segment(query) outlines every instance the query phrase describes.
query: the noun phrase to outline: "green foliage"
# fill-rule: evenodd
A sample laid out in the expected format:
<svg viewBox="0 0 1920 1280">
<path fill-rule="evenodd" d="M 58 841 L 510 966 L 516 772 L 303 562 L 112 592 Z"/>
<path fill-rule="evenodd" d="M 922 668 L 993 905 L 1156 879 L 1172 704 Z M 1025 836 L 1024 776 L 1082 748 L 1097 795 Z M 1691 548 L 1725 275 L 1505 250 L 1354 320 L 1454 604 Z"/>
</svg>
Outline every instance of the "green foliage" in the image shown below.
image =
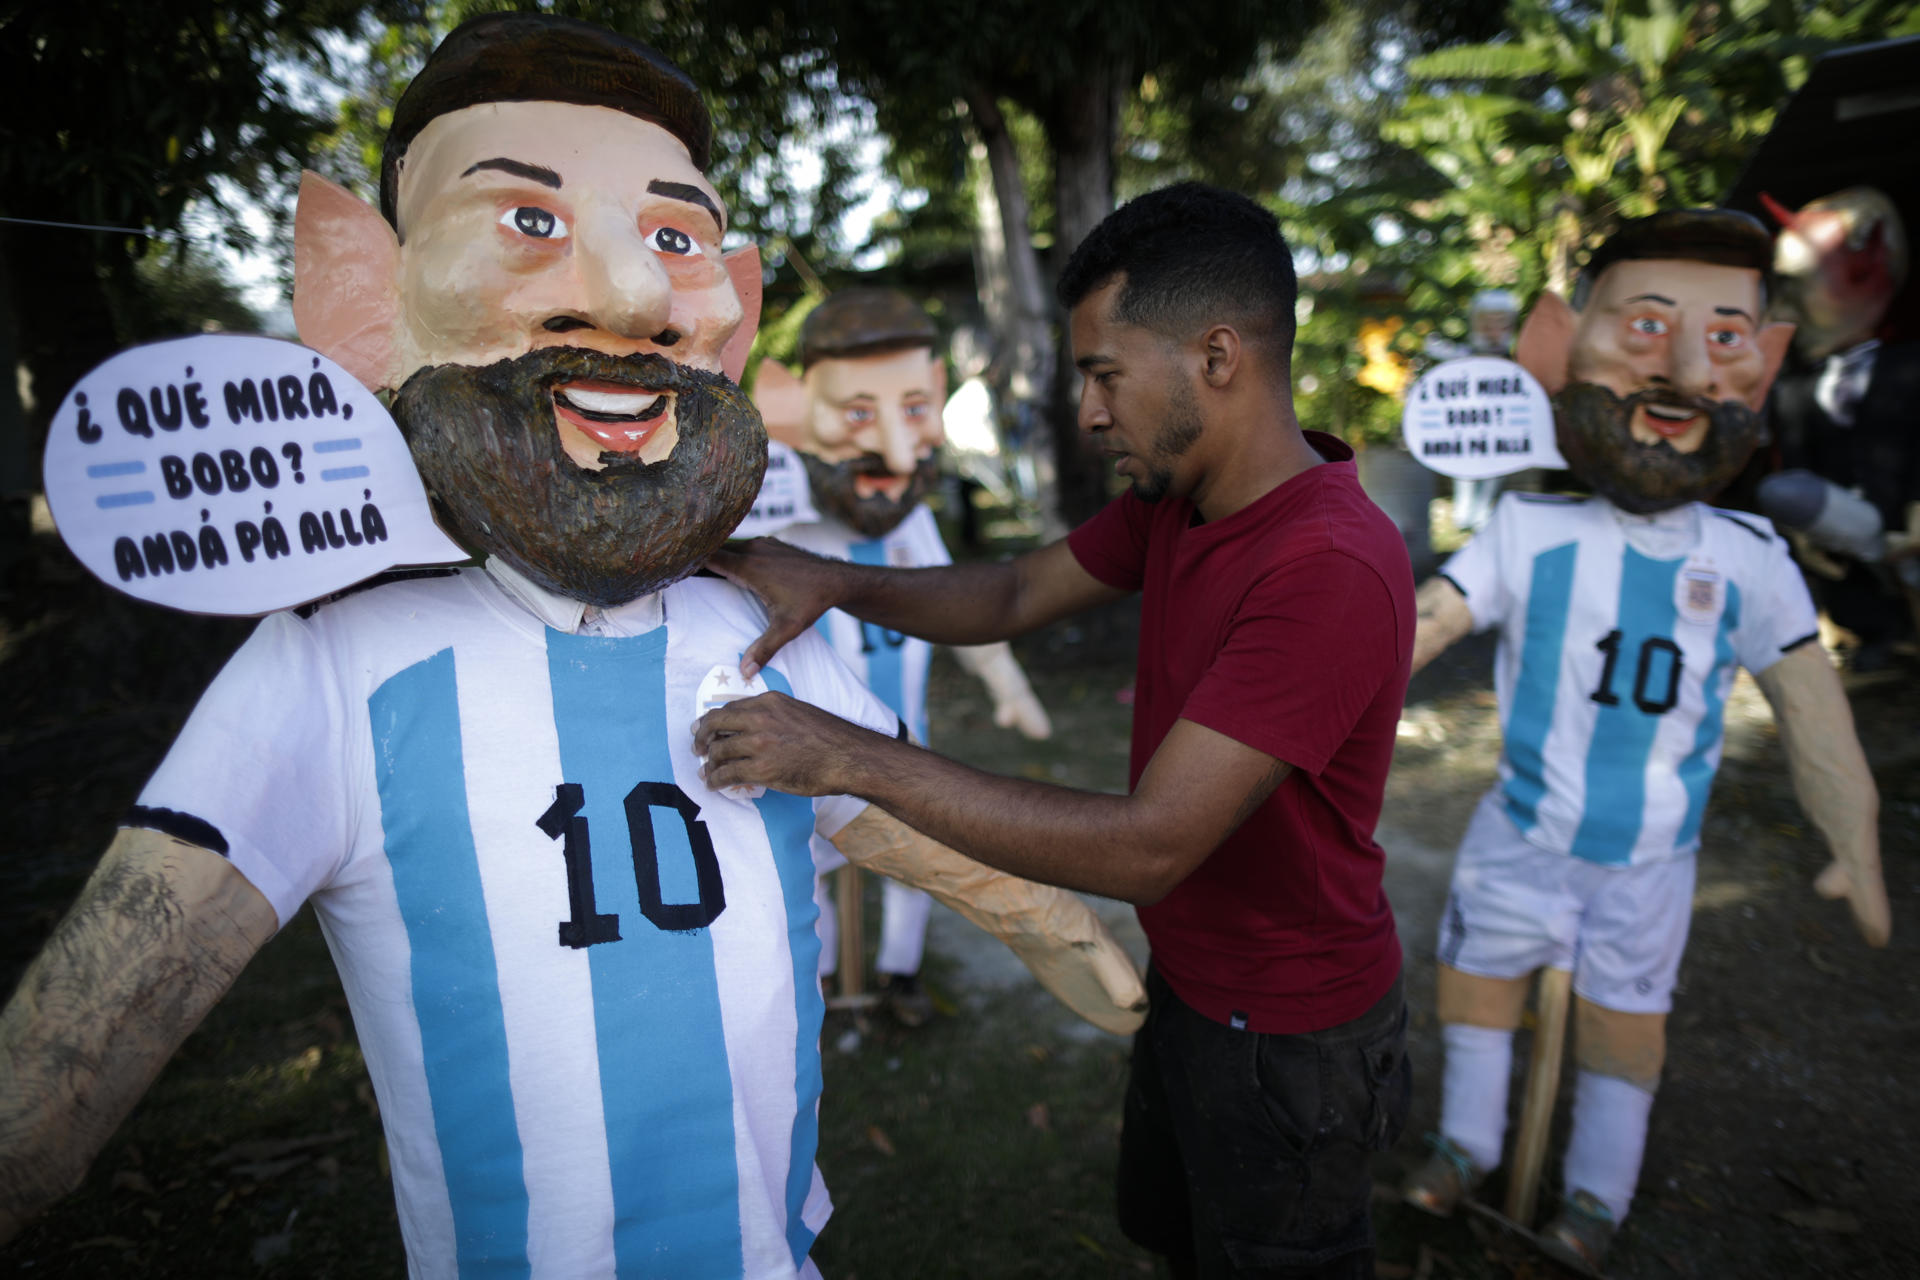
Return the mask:
<svg viewBox="0 0 1920 1280">
<path fill-rule="evenodd" d="M 1494 40 L 1445 46 L 1398 63 L 1378 39 L 1359 61 L 1382 88 L 1374 138 L 1355 168 L 1341 150 L 1338 183 L 1292 187 L 1288 227 L 1312 258 L 1389 283 L 1403 327 L 1394 348 L 1415 359 L 1428 334 L 1461 339 L 1467 302 L 1479 288 L 1507 287 L 1526 297 L 1568 285 L 1585 252 L 1619 221 L 1672 207 L 1711 204 L 1725 191 L 1819 53 L 1915 25 L 1920 6 L 1908 0 L 1648 0 L 1512 0 Z M 1361 322 L 1381 309 L 1355 305 L 1336 290 L 1322 295 L 1302 333 L 1303 354 L 1327 363 L 1351 347 Z M 1302 418 L 1321 416 L 1359 438 L 1391 436 L 1397 406 L 1354 404 L 1350 388 L 1313 395 L 1301 389 Z"/>
<path fill-rule="evenodd" d="M 328 119 L 298 78 L 297 69 L 325 70 L 332 62 L 328 38 L 353 36 L 366 16 L 402 18 L 413 7 L 402 0 L 290 0 L 275 4 L 230 0 L 170 0 L 166 4 L 98 5 L 26 0 L 0 16 L 0 41 L 8 51 L 8 74 L 0 80 L 0 211 L 15 216 L 166 230 L 175 229 L 188 206 L 200 201 L 222 215 L 221 231 L 234 247 L 248 247 L 254 239 L 237 217 L 230 190 L 270 203 L 275 188 L 296 173 Z M 124 248 L 135 257 L 146 249 L 138 240 Z"/>
</svg>

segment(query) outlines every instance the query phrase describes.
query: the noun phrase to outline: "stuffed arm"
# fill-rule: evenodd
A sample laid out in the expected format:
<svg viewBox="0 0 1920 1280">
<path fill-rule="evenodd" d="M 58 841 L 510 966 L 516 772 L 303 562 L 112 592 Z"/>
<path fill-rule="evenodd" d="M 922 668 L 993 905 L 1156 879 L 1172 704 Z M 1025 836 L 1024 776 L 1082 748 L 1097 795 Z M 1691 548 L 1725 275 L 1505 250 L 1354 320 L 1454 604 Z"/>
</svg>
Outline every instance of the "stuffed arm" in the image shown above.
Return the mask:
<svg viewBox="0 0 1920 1280">
<path fill-rule="evenodd" d="M 1423 583 L 1416 593 L 1416 627 L 1411 670 L 1417 672 L 1473 629 L 1473 617 L 1465 597 L 1446 577 L 1436 576 Z"/>
<path fill-rule="evenodd" d="M 1047 990 L 1085 1020 L 1104 1030 L 1124 1035 L 1138 1029 L 1145 1017 L 1146 993 L 1132 961 L 1087 904 L 1074 893 L 998 872 L 918 833 L 878 807 L 870 806 L 831 840 L 851 863 L 922 889 L 1010 947 Z"/>
<path fill-rule="evenodd" d="M 1755 677 L 1771 705 L 1786 754 L 1797 798 L 1826 840 L 1834 860 L 1814 882 L 1822 896 L 1847 899 L 1860 932 L 1871 946 L 1885 946 L 1890 936 L 1890 913 L 1880 863 L 1877 789 L 1857 737 L 1850 708 L 1836 672 L 1817 643 L 1798 647 Z"/>
<path fill-rule="evenodd" d="M 1016 729 L 1031 740 L 1045 740 L 1051 736 L 1051 724 L 1047 712 L 1037 697 L 1009 644 L 1000 642 L 986 645 L 954 647 L 953 653 L 962 668 L 980 680 L 986 686 L 994 705 L 994 721 L 999 727 Z"/>
<path fill-rule="evenodd" d="M 0 1242 L 10 1238 L 37 1212 L 79 1185 L 93 1159 L 184 1040 L 279 926 L 272 905 L 225 859 L 207 850 L 148 830 L 121 830 L 74 905 L 25 974 L 0 1018 Z"/>
</svg>

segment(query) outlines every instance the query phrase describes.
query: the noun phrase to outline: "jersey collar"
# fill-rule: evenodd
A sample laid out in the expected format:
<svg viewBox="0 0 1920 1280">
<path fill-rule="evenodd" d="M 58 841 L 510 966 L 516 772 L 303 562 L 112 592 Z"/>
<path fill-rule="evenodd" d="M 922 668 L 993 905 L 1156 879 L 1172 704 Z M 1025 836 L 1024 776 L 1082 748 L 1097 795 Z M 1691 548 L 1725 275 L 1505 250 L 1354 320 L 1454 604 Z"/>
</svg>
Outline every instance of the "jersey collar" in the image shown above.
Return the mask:
<svg viewBox="0 0 1920 1280">
<path fill-rule="evenodd" d="M 610 609 L 602 609 L 543 589 L 497 556 L 490 556 L 485 563 L 485 570 L 495 583 L 509 598 L 536 617 L 547 627 L 569 634 L 637 635 L 657 628 L 665 621 L 661 592 L 650 593 Z"/>
</svg>

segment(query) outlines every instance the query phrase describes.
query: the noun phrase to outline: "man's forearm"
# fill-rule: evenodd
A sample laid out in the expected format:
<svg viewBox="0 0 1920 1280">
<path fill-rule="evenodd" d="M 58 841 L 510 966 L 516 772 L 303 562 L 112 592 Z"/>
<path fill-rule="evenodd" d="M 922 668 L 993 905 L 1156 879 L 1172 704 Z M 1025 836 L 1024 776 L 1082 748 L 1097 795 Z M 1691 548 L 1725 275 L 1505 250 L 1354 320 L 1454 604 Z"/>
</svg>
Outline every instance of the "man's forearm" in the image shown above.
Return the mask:
<svg viewBox="0 0 1920 1280">
<path fill-rule="evenodd" d="M 985 644 L 1009 639 L 1022 629 L 1018 613 L 1018 574 L 1011 563 L 971 563 L 912 569 L 887 568 L 848 564 L 844 579 L 845 594 L 839 606 L 845 612 L 870 623 L 939 644 L 962 646 Z"/>
<path fill-rule="evenodd" d="M 985 864 L 1017 876 L 1138 904 L 1156 902 L 1183 877 L 1190 864 L 1178 837 L 1152 831 L 1141 818 L 1132 797 L 1094 793 L 982 772 L 916 747 L 874 734 L 855 754 L 848 768 L 847 790 L 879 806 L 918 831 Z"/>
</svg>

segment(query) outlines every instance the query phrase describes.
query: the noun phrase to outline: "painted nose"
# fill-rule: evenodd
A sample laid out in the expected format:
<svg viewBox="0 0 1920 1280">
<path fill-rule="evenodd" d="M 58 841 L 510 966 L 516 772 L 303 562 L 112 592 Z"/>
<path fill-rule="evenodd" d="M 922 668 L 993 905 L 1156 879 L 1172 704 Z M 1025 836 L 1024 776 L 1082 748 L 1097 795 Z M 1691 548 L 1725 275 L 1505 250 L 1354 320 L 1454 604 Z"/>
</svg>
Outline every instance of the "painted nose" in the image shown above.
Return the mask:
<svg viewBox="0 0 1920 1280">
<path fill-rule="evenodd" d="M 884 459 L 890 471 L 897 475 L 910 474 L 916 467 L 919 439 L 918 432 L 907 422 L 897 406 L 884 406 L 879 411 L 877 451 Z"/>
<path fill-rule="evenodd" d="M 649 247 L 631 217 L 617 210 L 596 213 L 576 229 L 576 250 L 586 320 L 605 331 L 633 340 L 651 339 L 667 330 L 673 302 L 672 283 L 654 251 Z"/>
<path fill-rule="evenodd" d="M 1716 388 L 1714 371 L 1708 348 L 1708 336 L 1704 324 L 1682 320 L 1671 347 L 1672 361 L 1671 377 L 1675 388 L 1684 394 L 1696 396 L 1711 396 Z"/>
</svg>

